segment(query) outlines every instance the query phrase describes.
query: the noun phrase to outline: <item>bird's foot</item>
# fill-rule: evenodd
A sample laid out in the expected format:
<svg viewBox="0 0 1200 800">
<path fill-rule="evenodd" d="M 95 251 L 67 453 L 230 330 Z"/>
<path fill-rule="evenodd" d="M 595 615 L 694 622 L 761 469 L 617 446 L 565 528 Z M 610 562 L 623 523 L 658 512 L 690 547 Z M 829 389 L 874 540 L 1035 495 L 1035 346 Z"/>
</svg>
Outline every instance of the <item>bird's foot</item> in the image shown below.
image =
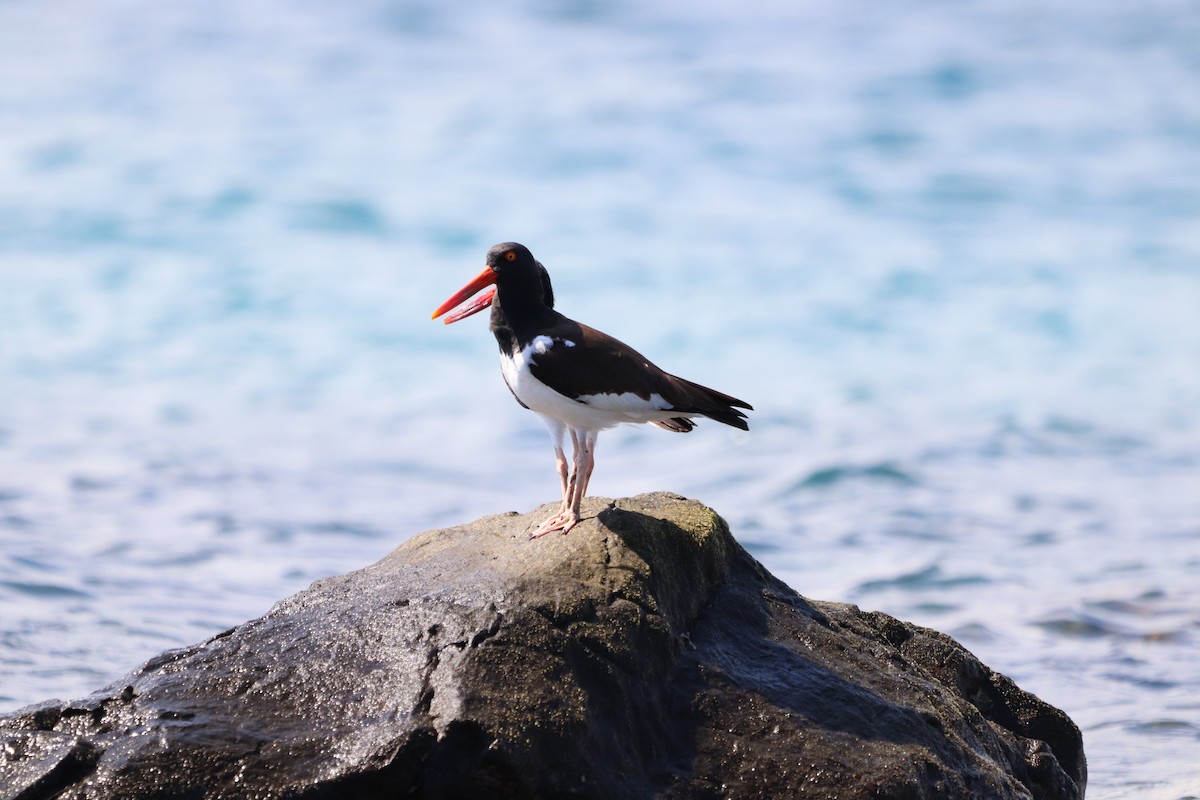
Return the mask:
<svg viewBox="0 0 1200 800">
<path fill-rule="evenodd" d="M 529 538 L 532 539 L 538 538 L 548 533 L 561 530 L 564 535 L 581 520 L 578 513 L 568 509 L 561 511 L 544 521 L 539 528 L 532 533 Z"/>
</svg>

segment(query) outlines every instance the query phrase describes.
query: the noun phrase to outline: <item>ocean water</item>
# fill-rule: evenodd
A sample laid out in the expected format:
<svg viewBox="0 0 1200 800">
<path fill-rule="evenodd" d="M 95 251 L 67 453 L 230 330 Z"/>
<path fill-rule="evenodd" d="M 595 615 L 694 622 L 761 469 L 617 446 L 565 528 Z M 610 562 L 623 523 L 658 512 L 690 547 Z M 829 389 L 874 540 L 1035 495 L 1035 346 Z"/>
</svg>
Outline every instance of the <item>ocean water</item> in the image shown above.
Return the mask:
<svg viewBox="0 0 1200 800">
<path fill-rule="evenodd" d="M 153 655 L 245 621 L 318 578 L 370 564 L 413 533 L 555 500 L 557 481 L 546 431 L 504 389 L 484 316 L 449 327 L 428 320 L 433 308 L 477 273 L 492 242 L 521 240 L 551 269 L 561 310 L 633 344 L 665 368 L 754 403 L 750 434 L 705 423 L 687 437 L 632 427 L 601 435 L 592 494 L 615 497 L 665 488 L 709 503 L 764 565 L 808 597 L 853 602 L 950 633 L 993 667 L 1068 713 L 1084 730 L 1092 799 L 1200 797 L 1200 114 L 1200 6 L 1181 0 L 831 2 L 403 2 L 0 1 L 0 710 L 91 693 Z"/>
</svg>

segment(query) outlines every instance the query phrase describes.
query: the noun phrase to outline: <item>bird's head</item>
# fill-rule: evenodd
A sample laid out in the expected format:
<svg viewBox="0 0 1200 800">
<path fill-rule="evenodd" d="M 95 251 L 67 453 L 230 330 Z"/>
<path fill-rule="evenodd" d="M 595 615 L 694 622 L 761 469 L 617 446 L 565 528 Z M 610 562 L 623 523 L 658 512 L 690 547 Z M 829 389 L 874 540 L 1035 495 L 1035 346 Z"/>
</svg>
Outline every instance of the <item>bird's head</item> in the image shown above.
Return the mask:
<svg viewBox="0 0 1200 800">
<path fill-rule="evenodd" d="M 513 242 L 507 242 L 494 245 L 489 249 L 486 258 L 486 266 L 497 274 L 507 276 L 530 271 L 535 268 L 536 262 L 530 250 L 523 245 Z"/>
<path fill-rule="evenodd" d="M 483 271 L 435 310 L 432 315 L 433 320 L 449 312 L 444 321 L 447 325 L 460 320 L 492 306 L 499 286 L 527 286 L 526 291 L 539 299 L 546 306 L 552 308 L 554 304 L 553 291 L 548 273 L 525 246 L 514 242 L 495 244 L 489 249 Z"/>
</svg>

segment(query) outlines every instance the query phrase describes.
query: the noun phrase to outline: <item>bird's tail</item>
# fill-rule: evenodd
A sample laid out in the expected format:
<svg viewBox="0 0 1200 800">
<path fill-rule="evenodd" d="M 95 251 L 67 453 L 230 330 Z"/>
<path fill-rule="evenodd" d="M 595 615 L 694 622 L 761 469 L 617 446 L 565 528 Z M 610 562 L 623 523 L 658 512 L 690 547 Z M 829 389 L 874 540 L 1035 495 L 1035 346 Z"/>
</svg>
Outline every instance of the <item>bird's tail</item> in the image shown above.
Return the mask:
<svg viewBox="0 0 1200 800">
<path fill-rule="evenodd" d="M 753 410 L 752 406 L 744 401 L 712 389 L 676 376 L 673 376 L 689 401 L 688 412 L 704 416 L 727 425 L 744 430 L 749 431 L 747 415 L 739 409 Z M 680 408 L 676 410 L 685 411 Z"/>
</svg>

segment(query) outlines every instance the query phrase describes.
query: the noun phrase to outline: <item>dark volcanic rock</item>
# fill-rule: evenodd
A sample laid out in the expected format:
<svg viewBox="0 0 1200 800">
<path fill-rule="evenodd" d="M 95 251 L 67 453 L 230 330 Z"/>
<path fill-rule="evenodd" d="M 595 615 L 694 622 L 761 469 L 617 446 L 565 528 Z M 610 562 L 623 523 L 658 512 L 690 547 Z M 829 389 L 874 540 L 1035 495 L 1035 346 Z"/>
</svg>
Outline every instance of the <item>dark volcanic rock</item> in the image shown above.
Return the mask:
<svg viewBox="0 0 1200 800">
<path fill-rule="evenodd" d="M 79 703 L 48 702 L 0 719 L 0 796 L 8 798 L 651 798 L 1081 798 L 1087 774 L 1079 731 L 1063 713 L 1017 688 L 944 635 L 852 606 L 806 600 L 773 578 L 733 540 L 724 522 L 705 506 L 669 495 L 655 494 L 614 502 L 591 499 L 587 519 L 568 534 L 526 539 L 546 510 L 485 518 L 469 525 L 419 535 L 370 568 L 318 582 L 256 619 L 196 646 L 165 653 L 115 685 Z"/>
</svg>

